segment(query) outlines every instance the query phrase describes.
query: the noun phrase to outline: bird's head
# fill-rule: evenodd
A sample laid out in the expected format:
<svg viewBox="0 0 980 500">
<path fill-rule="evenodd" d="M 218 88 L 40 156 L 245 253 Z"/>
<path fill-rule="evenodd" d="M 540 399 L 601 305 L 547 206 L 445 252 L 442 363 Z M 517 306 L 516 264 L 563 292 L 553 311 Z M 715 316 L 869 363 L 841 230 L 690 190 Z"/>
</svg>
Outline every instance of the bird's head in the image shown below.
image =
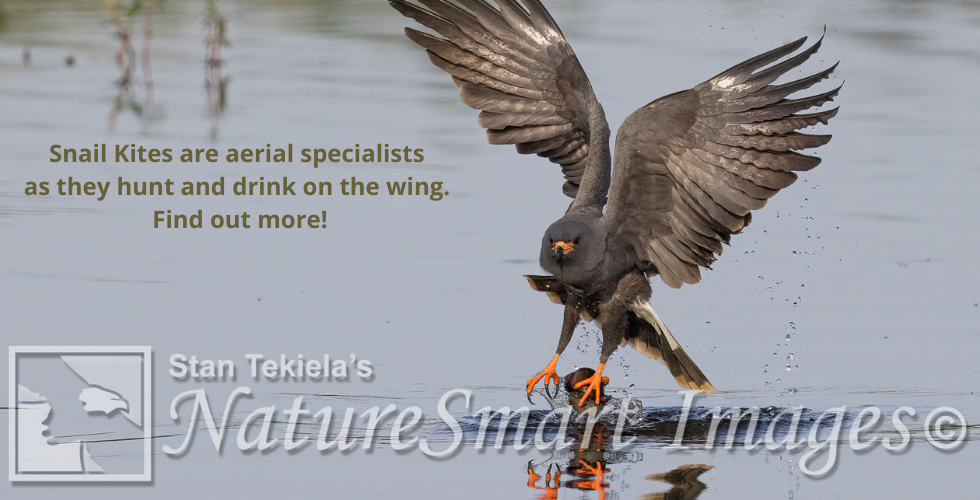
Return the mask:
<svg viewBox="0 0 980 500">
<path fill-rule="evenodd" d="M 597 238 L 597 231 L 586 222 L 574 219 L 562 219 L 550 226 L 546 232 L 542 241 L 540 257 L 540 264 L 545 269 L 560 277 L 571 274 L 575 275 L 584 273 L 592 269 L 601 258 L 601 253 L 604 249 L 604 241 Z"/>
</svg>

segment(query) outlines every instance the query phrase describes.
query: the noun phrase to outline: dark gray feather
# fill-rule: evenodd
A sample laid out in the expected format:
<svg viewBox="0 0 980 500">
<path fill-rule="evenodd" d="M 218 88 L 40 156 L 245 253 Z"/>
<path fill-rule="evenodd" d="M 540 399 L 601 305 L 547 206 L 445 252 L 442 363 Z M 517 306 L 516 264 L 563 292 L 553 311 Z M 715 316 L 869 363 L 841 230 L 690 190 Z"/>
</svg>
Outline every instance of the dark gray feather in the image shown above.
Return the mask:
<svg viewBox="0 0 980 500">
<path fill-rule="evenodd" d="M 796 180 L 795 171 L 807 171 L 820 163 L 819 158 L 798 154 L 794 150 L 818 147 L 828 142 L 831 136 L 802 134 L 798 130 L 828 121 L 837 114 L 837 108 L 808 114 L 794 114 L 834 99 L 841 87 L 817 95 L 789 100 L 785 97 L 827 78 L 835 67 L 786 84 L 770 85 L 780 76 L 809 59 L 820 47 L 820 40 L 796 55 L 790 55 L 804 44 L 804 38 L 738 64 L 689 91 L 674 93 L 644 106 L 629 116 L 617 134 L 615 167 L 605 220 L 612 234 L 624 239 L 639 266 L 650 275 L 659 274 L 665 283 L 673 287 L 700 281 L 699 267 L 707 267 L 721 254 L 721 245 L 751 222 L 751 211 L 763 208 L 767 200 Z M 662 176 L 665 170 L 670 194 L 665 194 L 663 181 L 655 187 L 644 181 L 652 172 Z M 670 199 L 667 204 L 655 200 Z"/>
<path fill-rule="evenodd" d="M 451 75 L 459 87 L 461 100 L 471 107 L 481 110 L 479 124 L 486 128 L 489 142 L 496 144 L 515 144 L 519 153 L 543 155 L 561 166 L 566 179 L 562 192 L 575 198 L 589 168 L 602 168 L 603 158 L 608 158 L 608 146 L 600 144 L 600 157 L 589 163 L 591 148 L 589 142 L 594 125 L 609 130 L 589 82 L 574 53 L 550 15 L 538 1 L 500 0 L 496 8 L 483 0 L 417 0 L 426 8 L 401 0 L 390 0 L 391 5 L 404 15 L 435 31 L 440 37 L 407 28 L 406 33 L 411 40 L 425 48 L 434 64 Z M 593 178 L 588 198 L 605 200 L 606 182 L 598 171 Z"/>
</svg>

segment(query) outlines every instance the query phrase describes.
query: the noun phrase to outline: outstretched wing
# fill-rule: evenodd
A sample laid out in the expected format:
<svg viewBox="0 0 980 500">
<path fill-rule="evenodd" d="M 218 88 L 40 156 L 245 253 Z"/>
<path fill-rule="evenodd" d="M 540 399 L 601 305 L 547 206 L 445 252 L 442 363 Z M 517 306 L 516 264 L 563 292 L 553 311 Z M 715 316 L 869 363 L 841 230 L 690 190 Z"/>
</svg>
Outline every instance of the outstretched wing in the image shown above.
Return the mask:
<svg viewBox="0 0 980 500">
<path fill-rule="evenodd" d="M 566 195 L 575 198 L 585 170 L 589 149 L 591 113 L 595 113 L 593 90 L 577 58 L 553 19 L 538 0 L 523 0 L 523 7 L 514 0 L 498 0 L 499 10 L 480 0 L 458 0 L 459 5 L 443 0 L 418 0 L 426 9 L 402 0 L 389 0 L 390 4 L 404 15 L 439 33 L 444 39 L 406 27 L 408 37 L 425 48 L 432 62 L 451 75 L 459 87 L 462 102 L 480 111 L 478 124 L 487 129 L 488 141 L 493 144 L 515 144 L 520 154 L 538 154 L 560 165 L 567 181 L 562 188 Z M 599 118 L 605 128 L 604 118 L 599 111 Z"/>
<path fill-rule="evenodd" d="M 771 85 L 777 78 L 806 61 L 819 47 L 822 39 L 799 54 L 772 65 L 803 46 L 806 37 L 736 65 L 693 89 L 666 96 L 641 108 L 627 118 L 617 134 L 615 162 L 605 225 L 623 240 L 648 277 L 658 273 L 666 284 L 675 288 L 700 281 L 700 266 L 708 268 L 722 252 L 722 245 L 751 221 L 751 210 L 761 209 L 769 198 L 798 179 L 794 171 L 806 171 L 819 164 L 820 159 L 791 151 L 826 145 L 832 136 L 800 134 L 797 130 L 820 123 L 826 124 L 837 112 L 837 108 L 808 114 L 796 114 L 832 100 L 841 87 L 816 95 L 792 100 L 787 97 L 828 77 L 836 67 L 782 85 Z"/>
</svg>

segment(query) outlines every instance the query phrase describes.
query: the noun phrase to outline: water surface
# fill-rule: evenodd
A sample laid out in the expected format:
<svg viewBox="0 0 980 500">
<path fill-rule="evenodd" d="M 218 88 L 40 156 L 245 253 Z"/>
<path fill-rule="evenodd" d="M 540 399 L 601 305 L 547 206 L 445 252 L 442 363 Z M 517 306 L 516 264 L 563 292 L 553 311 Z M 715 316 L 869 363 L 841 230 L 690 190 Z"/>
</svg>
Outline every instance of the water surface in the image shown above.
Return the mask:
<svg viewBox="0 0 980 500">
<path fill-rule="evenodd" d="M 381 1 L 216 2 L 231 44 L 219 48 L 220 65 L 209 64 L 207 3 L 187 0 L 161 2 L 153 15 L 150 90 L 142 65 L 133 67 L 131 87 L 120 86 L 117 28 L 102 1 L 6 1 L 0 2 L 0 314 L 6 345 L 152 345 L 155 353 L 155 432 L 162 436 L 182 432 L 169 416 L 169 400 L 181 391 L 204 386 L 220 402 L 237 385 L 250 385 L 257 396 L 243 410 L 270 403 L 285 408 L 299 393 L 315 407 L 421 406 L 429 419 L 424 428 L 439 440 L 436 404 L 444 392 L 457 387 L 473 390 L 473 408 L 524 405 L 523 382 L 548 361 L 558 335 L 562 310 L 529 289 L 521 274 L 539 273 L 536 259 L 541 233 L 567 207 L 557 167 L 486 143 L 472 110 L 459 103 L 455 86 L 401 32 L 408 21 Z M 698 285 L 673 290 L 654 282 L 654 307 L 719 391 L 698 399 L 697 406 L 847 408 L 958 407 L 972 423 L 980 420 L 980 371 L 973 359 L 980 346 L 980 270 L 970 252 L 980 245 L 975 219 L 980 182 L 974 118 L 980 110 L 980 6 L 974 2 L 938 1 L 723 2 L 549 1 L 548 6 L 582 61 L 613 127 L 641 104 L 703 81 L 738 61 L 798 37 L 828 32 L 821 52 L 801 71 L 812 72 L 842 61 L 828 88 L 846 80 L 820 165 L 770 202 Z M 163 456 L 157 443 L 153 486 L 72 486 L 80 497 L 203 495 L 351 495 L 359 497 L 598 497 L 574 459 L 546 453 L 465 449 L 448 461 L 392 451 L 386 442 L 372 452 L 241 453 L 231 447 L 218 457 L 204 433 L 186 456 Z M 716 450 L 665 451 L 669 431 L 643 439 L 626 454 L 607 460 L 608 497 L 639 498 L 677 486 L 700 498 L 966 496 L 968 479 L 980 463 L 976 442 L 950 453 L 935 450 L 919 436 L 906 453 L 842 451 L 835 471 L 818 481 L 799 473 L 798 454 Z M 164 199 L 24 196 L 24 183 L 72 177 L 103 181 L 206 180 L 285 176 L 299 180 L 443 181 L 450 194 L 438 203 L 423 197 L 168 197 Z M 148 148 L 337 147 L 381 144 L 425 149 L 425 161 L 417 164 L 187 164 L 49 163 L 51 144 L 87 147 L 96 143 L 143 145 Z M 282 383 L 255 381 L 242 372 L 234 382 L 176 381 L 165 372 L 171 353 L 245 363 L 245 353 L 371 359 L 376 373 L 371 381 Z M 328 213 L 325 230 L 153 230 L 153 210 L 193 213 Z M 617 351 L 607 371 L 617 392 L 630 386 L 652 416 L 678 407 L 683 401 L 666 370 L 631 351 Z M 581 329 L 558 371 L 595 365 L 598 349 L 595 329 Z M 542 488 L 548 465 L 564 467 L 564 486 L 553 492 L 528 487 L 528 460 Z M 47 498 L 50 486 L 4 485 L 13 498 Z M 142 17 L 133 31 L 134 51 L 142 53 Z M 662 481 L 679 468 L 697 479 Z"/>
</svg>

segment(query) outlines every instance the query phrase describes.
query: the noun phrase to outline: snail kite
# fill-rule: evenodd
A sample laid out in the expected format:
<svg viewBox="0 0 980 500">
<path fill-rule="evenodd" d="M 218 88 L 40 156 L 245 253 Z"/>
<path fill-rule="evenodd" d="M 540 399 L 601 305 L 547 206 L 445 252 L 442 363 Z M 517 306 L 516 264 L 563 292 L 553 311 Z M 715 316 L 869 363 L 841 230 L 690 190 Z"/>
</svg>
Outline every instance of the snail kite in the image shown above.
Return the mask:
<svg viewBox="0 0 980 500">
<path fill-rule="evenodd" d="M 532 287 L 564 305 L 564 319 L 556 355 L 542 372 L 527 382 L 528 395 L 539 380 L 560 382 L 555 367 L 580 319 L 595 320 L 603 331 L 601 354 L 595 374 L 575 384 L 575 389 L 585 389 L 579 405 L 592 395 L 599 404 L 604 364 L 619 345 L 629 344 L 644 355 L 662 361 L 682 387 L 713 393 L 713 386 L 677 342 L 649 304 L 651 293 L 649 278 L 658 276 L 673 289 L 700 281 L 700 267 L 709 268 L 727 243 L 751 221 L 751 210 L 761 209 L 769 198 L 798 179 L 795 173 L 818 166 L 820 159 L 794 152 L 827 144 L 831 136 L 802 134 L 796 130 L 827 122 L 837 113 L 837 108 L 800 113 L 833 100 L 841 87 L 820 94 L 796 98 L 789 97 L 828 77 L 837 66 L 787 83 L 773 84 L 782 75 L 803 63 L 820 48 L 820 40 L 804 50 L 805 37 L 747 60 L 698 85 L 650 102 L 632 113 L 617 131 L 614 156 L 610 149 L 610 132 L 603 110 L 578 59 L 550 14 L 538 0 L 496 0 L 496 7 L 483 0 L 417 0 L 420 5 L 400 0 L 389 0 L 392 7 L 442 36 L 405 28 L 409 38 L 426 49 L 431 62 L 452 76 L 464 103 L 480 111 L 478 120 L 492 144 L 514 144 L 521 154 L 536 154 L 560 165 L 565 180 L 562 191 L 573 200 L 565 214 L 548 228 L 541 243 L 540 264 L 552 276 L 527 276 Z"/>
</svg>

